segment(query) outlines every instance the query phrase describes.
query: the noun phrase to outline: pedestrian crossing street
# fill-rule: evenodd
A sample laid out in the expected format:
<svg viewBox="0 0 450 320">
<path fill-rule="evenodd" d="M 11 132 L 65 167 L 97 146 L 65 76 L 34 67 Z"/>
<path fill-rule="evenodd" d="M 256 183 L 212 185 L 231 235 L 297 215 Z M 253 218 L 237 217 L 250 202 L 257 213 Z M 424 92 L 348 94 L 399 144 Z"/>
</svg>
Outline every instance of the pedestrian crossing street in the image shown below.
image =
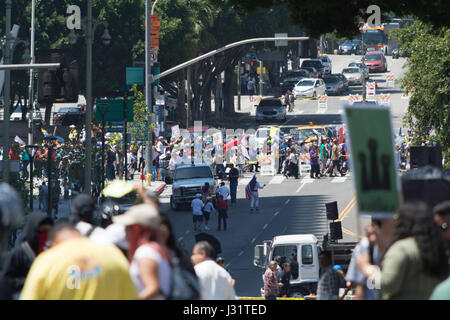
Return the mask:
<svg viewBox="0 0 450 320">
<path fill-rule="evenodd" d="M 311 179 L 309 174 L 304 174 L 306 175 L 301 176 L 298 180 L 292 177 L 287 178 L 283 175 L 267 176 L 262 176 L 258 175 L 257 178 L 260 184 L 275 185 L 293 182 L 302 184 L 313 183 L 342 183 L 346 181 L 351 179 L 351 175 L 347 174 L 346 176 L 340 176 L 329 178 L 331 177 L 323 177 L 320 179 Z M 238 182 L 239 185 L 246 186 L 250 181 L 254 174 L 249 173 L 245 173 L 244 176 L 239 179 Z"/>
</svg>

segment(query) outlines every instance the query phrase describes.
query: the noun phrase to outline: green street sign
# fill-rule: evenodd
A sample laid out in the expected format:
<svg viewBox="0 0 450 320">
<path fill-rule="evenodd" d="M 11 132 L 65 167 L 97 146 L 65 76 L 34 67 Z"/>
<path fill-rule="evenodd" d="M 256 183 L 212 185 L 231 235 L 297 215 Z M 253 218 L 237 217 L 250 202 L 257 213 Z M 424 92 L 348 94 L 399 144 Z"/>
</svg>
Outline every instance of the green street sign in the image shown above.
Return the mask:
<svg viewBox="0 0 450 320">
<path fill-rule="evenodd" d="M 120 99 L 121 100 L 103 99 L 96 99 L 95 104 L 96 121 L 102 121 L 102 114 L 104 114 L 104 121 L 124 121 L 124 100 Z M 127 100 L 127 122 L 134 122 L 134 114 L 133 110 L 134 102 L 133 100 Z"/>
<path fill-rule="evenodd" d="M 354 176 L 354 180 L 357 196 L 359 211 L 361 215 L 369 215 L 375 218 L 392 218 L 398 208 L 400 191 L 401 186 L 397 172 L 397 168 L 396 157 L 394 156 L 393 135 L 390 109 L 370 106 L 371 105 L 351 106 L 344 106 L 345 114 L 345 122 L 348 130 L 350 143 L 348 148 L 351 152 L 351 159 Z"/>
<path fill-rule="evenodd" d="M 139 85 L 143 85 L 144 83 L 144 68 L 142 67 L 127 67 L 126 70 L 126 84 L 128 85 L 132 85 L 134 84 Z"/>
</svg>

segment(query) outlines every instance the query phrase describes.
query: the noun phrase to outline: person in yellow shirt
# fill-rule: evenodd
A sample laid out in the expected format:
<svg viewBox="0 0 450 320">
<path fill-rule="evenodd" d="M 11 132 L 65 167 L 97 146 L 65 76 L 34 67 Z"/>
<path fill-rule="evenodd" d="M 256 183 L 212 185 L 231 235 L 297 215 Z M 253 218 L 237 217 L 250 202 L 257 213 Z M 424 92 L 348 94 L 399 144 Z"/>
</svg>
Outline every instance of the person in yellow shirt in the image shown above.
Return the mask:
<svg viewBox="0 0 450 320">
<path fill-rule="evenodd" d="M 129 274 L 129 264 L 126 258 L 118 248 L 112 245 L 105 245 L 97 244 L 87 238 L 82 236 L 78 230 L 68 223 L 60 223 L 53 228 L 50 237 L 53 246 L 39 255 L 32 265 L 20 297 L 21 300 L 133 300 L 138 298 L 137 290 Z"/>
</svg>

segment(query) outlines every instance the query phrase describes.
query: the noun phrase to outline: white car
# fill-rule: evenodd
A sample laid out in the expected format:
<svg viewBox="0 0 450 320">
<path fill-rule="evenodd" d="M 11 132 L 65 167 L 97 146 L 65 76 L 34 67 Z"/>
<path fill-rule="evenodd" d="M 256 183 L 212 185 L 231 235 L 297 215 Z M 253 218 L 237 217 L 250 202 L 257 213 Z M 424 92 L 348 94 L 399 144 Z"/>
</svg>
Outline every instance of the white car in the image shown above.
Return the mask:
<svg viewBox="0 0 450 320">
<path fill-rule="evenodd" d="M 282 101 L 281 99 L 277 98 L 263 98 L 257 106 L 256 113 L 256 121 L 259 122 L 265 120 L 273 120 L 286 121 L 287 111 L 286 105 Z"/>
<path fill-rule="evenodd" d="M 369 67 L 362 62 L 355 61 L 357 62 L 353 62 L 349 63 L 348 67 L 358 67 L 363 70 L 363 72 L 365 79 L 368 79 L 369 77 Z"/>
<path fill-rule="evenodd" d="M 332 63 L 330 58 L 326 55 L 322 55 L 318 57 L 322 62 L 322 63 L 324 66 L 324 73 L 327 74 L 331 74 L 332 70 Z"/>
<path fill-rule="evenodd" d="M 323 79 L 310 78 L 306 78 L 299 81 L 295 86 L 293 91 L 295 98 L 310 97 L 315 97 L 326 94 L 326 86 L 323 80 Z"/>
<path fill-rule="evenodd" d="M 362 70 L 358 67 L 349 67 L 343 69 L 342 74 L 348 79 L 349 85 L 360 85 L 363 83 L 364 79 L 364 74 Z"/>
</svg>

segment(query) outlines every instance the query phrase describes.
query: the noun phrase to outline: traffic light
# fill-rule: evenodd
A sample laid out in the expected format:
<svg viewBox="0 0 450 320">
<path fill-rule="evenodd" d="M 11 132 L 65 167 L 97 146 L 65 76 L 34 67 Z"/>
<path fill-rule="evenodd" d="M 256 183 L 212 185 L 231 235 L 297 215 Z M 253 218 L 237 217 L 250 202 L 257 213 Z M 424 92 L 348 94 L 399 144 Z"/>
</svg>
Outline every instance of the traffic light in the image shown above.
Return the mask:
<svg viewBox="0 0 450 320">
<path fill-rule="evenodd" d="M 37 63 L 60 63 L 60 67 L 56 70 L 38 70 L 38 103 L 51 103 L 55 101 L 62 102 L 78 102 L 79 82 L 78 62 L 70 50 L 56 49 L 44 49 L 38 51 L 36 55 Z"/>
</svg>

